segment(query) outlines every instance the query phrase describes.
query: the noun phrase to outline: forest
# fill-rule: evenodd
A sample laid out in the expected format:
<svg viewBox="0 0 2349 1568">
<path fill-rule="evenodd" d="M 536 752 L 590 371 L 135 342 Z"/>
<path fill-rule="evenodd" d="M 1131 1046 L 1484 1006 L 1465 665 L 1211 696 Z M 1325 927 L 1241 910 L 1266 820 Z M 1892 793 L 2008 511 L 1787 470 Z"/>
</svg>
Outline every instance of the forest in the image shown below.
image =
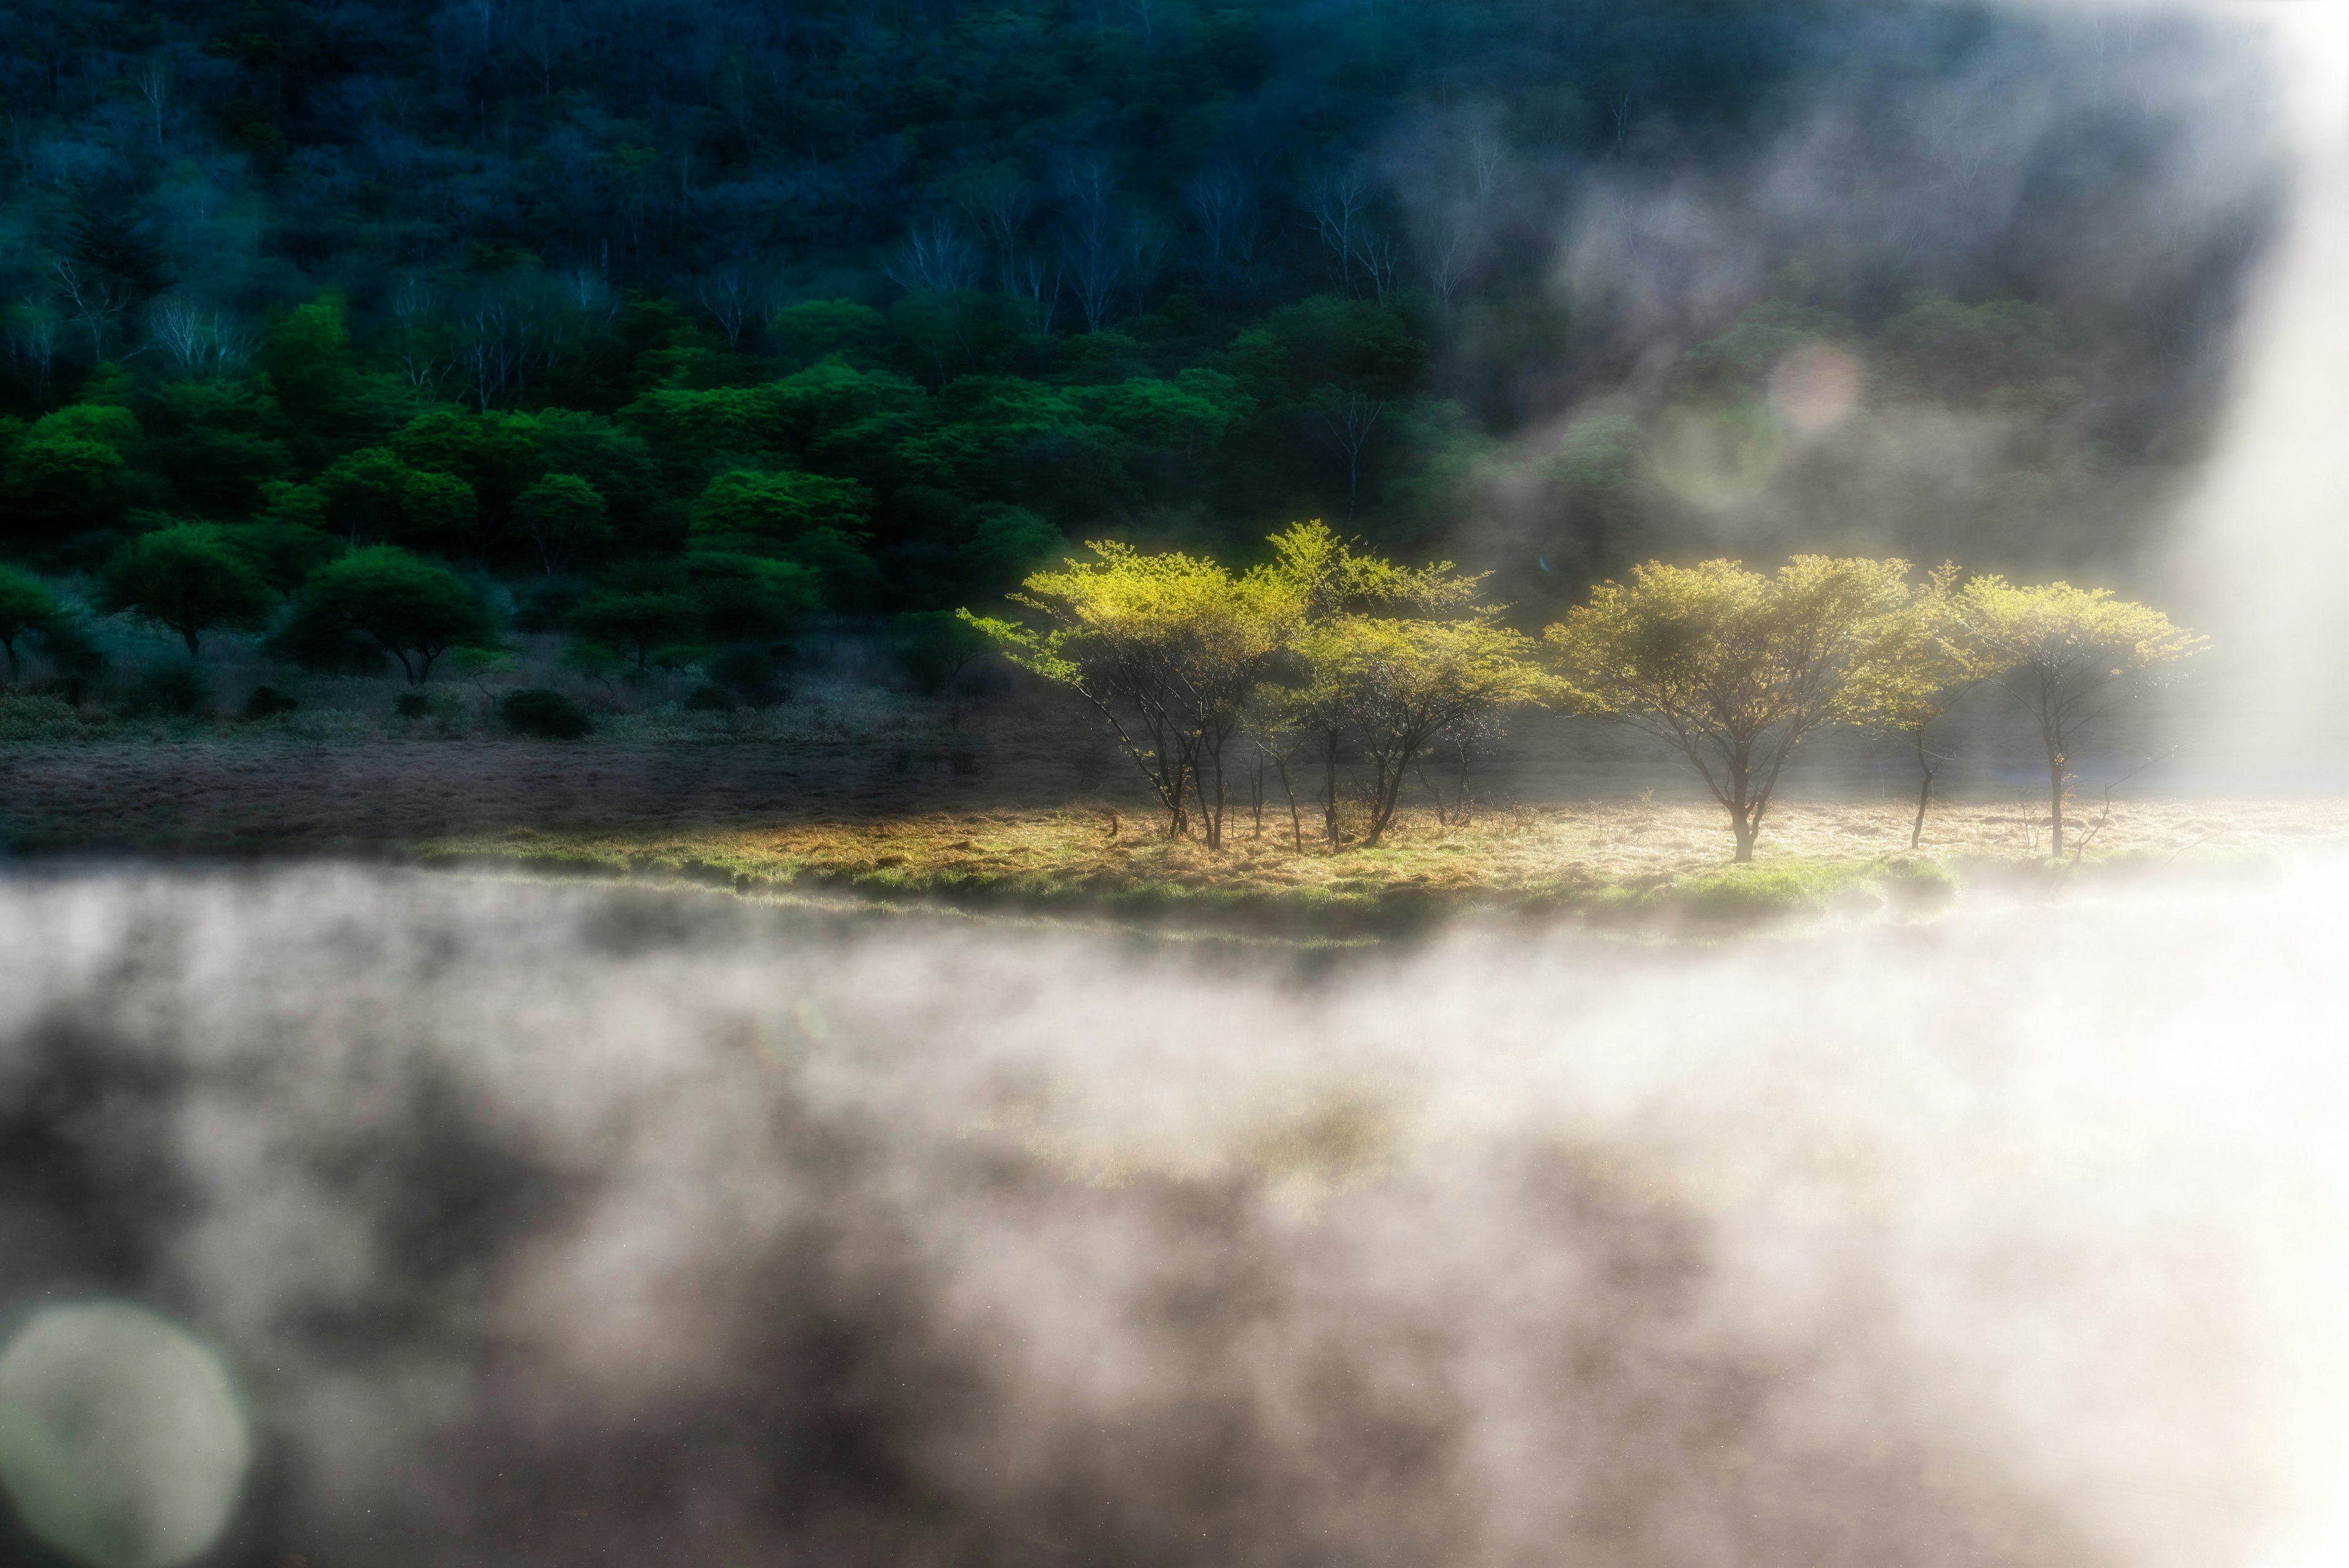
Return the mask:
<svg viewBox="0 0 2349 1568">
<path fill-rule="evenodd" d="M 889 615 L 984 601 L 1084 537 L 1242 549 L 1288 522 L 1317 516 L 1392 548 L 1460 555 L 1537 614 L 1734 507 L 1929 556 L 1956 531 L 2000 566 L 2104 558 L 2136 543 L 2137 502 L 2204 439 L 2209 376 L 2276 188 L 2256 132 L 2189 116 L 2207 102 L 2150 88 L 2220 46 L 2184 21 L 2086 22 L 1970 9 L 1766 0 L 1659 5 L 1385 4 L 890 5 L 32 4 L 9 14 L 0 289 L 7 316 L 0 551 L 42 572 L 93 575 L 138 536 L 194 524 L 283 595 L 337 550 L 388 547 L 450 564 L 503 623 L 692 647 L 780 632 L 805 614 Z M 1870 514 L 1849 497 L 1897 483 L 1920 420 L 1964 449 L 1965 481 Z M 1809 441 L 1772 368 L 1815 344 L 1837 430 Z M 2226 102 L 2239 78 L 2204 70 L 2205 97 Z M 2211 186 L 2214 157 L 2247 177 Z"/>
</svg>

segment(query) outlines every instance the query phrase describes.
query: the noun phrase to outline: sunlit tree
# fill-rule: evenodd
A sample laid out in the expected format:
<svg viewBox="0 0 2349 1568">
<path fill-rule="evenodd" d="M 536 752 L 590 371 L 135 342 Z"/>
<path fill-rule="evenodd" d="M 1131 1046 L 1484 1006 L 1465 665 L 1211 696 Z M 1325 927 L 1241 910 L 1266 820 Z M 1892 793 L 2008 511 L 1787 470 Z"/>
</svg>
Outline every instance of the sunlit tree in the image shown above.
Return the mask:
<svg viewBox="0 0 2349 1568">
<path fill-rule="evenodd" d="M 1952 604 L 1955 626 L 1989 680 L 2016 699 L 2037 721 L 2046 760 L 2051 794 L 2051 853 L 2064 854 L 2067 767 L 2084 734 L 2137 692 L 2136 676 L 2178 662 L 2207 648 L 2209 639 L 2177 626 L 2157 608 L 2116 597 L 2107 589 L 2079 589 L 2063 582 L 2026 587 L 1993 575 L 1974 578 L 1957 592 Z"/>
<path fill-rule="evenodd" d="M 1508 707 L 1542 701 L 1561 690 L 1561 684 L 1535 661 L 1536 643 L 1500 623 L 1489 611 L 1455 619 L 1348 613 L 1309 627 L 1297 638 L 1296 649 L 1306 674 L 1299 688 L 1282 700 L 1351 735 L 1371 773 L 1363 842 L 1375 846 L 1392 822 L 1411 765 L 1444 732 Z"/>
<path fill-rule="evenodd" d="M 1102 715 L 1119 743 L 1149 780 L 1166 813 L 1170 837 L 1185 832 L 1195 809 L 1209 848 L 1221 848 L 1226 796 L 1226 755 L 1247 700 L 1299 618 L 1299 601 L 1291 586 L 1270 569 L 1238 575 L 1210 560 L 1174 552 L 1148 556 L 1121 543 L 1090 544 L 1092 557 L 1032 575 L 1010 598 L 1040 624 L 963 614 L 1019 667 L 1081 693 Z"/>
<path fill-rule="evenodd" d="M 1957 623 L 1954 588 L 1960 568 L 1947 562 L 1920 585 L 1905 607 L 1884 621 L 1880 639 L 1863 667 L 1847 707 L 1854 722 L 1899 737 L 1913 750 L 1921 774 L 1909 847 L 1919 847 L 1940 763 L 1945 759 L 1929 745 L 1929 732 L 1983 676 L 1982 658 Z"/>
<path fill-rule="evenodd" d="M 1545 637 L 1579 708 L 1630 724 L 1667 742 L 1697 770 L 1730 818 L 1737 862 L 1750 861 L 1787 760 L 1805 738 L 1823 724 L 1855 716 L 1857 681 L 1890 617 L 1907 604 L 1907 562 L 1799 556 L 1768 576 L 1723 559 L 1682 567 L 1652 561 L 1635 568 L 1628 585 L 1604 581 Z"/>
</svg>

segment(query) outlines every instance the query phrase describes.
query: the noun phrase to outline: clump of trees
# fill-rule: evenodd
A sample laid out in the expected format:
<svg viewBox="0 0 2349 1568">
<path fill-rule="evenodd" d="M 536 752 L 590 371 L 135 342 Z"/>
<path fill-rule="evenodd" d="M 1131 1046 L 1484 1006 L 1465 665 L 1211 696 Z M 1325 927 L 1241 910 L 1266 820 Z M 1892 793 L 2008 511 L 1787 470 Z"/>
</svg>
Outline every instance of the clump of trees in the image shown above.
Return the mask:
<svg viewBox="0 0 2349 1568">
<path fill-rule="evenodd" d="M 1441 563 L 1413 570 L 1361 551 L 1316 521 L 1271 537 L 1271 561 L 1241 573 L 1181 551 L 1153 555 L 1113 542 L 1029 579 L 1012 599 L 1028 619 L 961 615 L 1024 670 L 1085 696 L 1159 795 L 1170 837 L 1198 822 L 1208 847 L 1222 848 L 1234 738 L 1247 735 L 1288 794 L 1295 846 L 1304 847 L 1294 774 L 1318 760 L 1323 770 L 1323 834 L 1338 847 L 1341 754 L 1366 763 L 1361 843 L 1375 846 L 1392 826 L 1412 769 L 1444 740 L 1464 751 L 1511 709 L 1549 705 L 1626 723 L 1662 741 L 1696 771 L 1728 817 L 1736 862 L 1751 861 L 1790 761 L 1806 738 L 1833 723 L 1898 733 L 1915 748 L 1922 778 L 1910 846 L 1920 843 L 1938 763 L 1926 736 L 1963 692 L 1986 680 L 2017 697 L 2036 719 L 2047 751 L 2054 854 L 2063 854 L 2067 758 L 2134 675 L 2171 666 L 2206 645 L 2152 607 L 2060 583 L 2024 587 L 1944 565 L 1915 581 L 1906 560 L 1799 556 L 1767 575 L 1730 560 L 1639 566 L 1626 582 L 1604 581 L 1536 643 L 1485 598 L 1483 579 Z"/>
<path fill-rule="evenodd" d="M 1533 643 L 1499 622 L 1497 607 L 1479 602 L 1479 579 L 1454 574 L 1447 562 L 1412 571 L 1355 551 L 1319 522 L 1298 524 L 1271 539 L 1274 560 L 1242 573 L 1178 551 L 1150 556 L 1115 542 L 1091 545 L 1092 558 L 1032 575 L 1012 598 L 1033 620 L 963 615 L 1021 668 L 1085 696 L 1159 796 L 1170 837 L 1185 832 L 1195 815 L 1210 849 L 1223 847 L 1235 740 L 1247 730 L 1278 758 L 1294 826 L 1299 818 L 1289 767 L 1295 737 L 1310 734 L 1323 741 L 1328 771 L 1323 818 L 1334 844 L 1338 832 L 1337 757 L 1351 743 L 1373 766 L 1363 841 L 1375 845 L 1392 823 L 1411 764 L 1440 738 L 1514 706 L 1542 701 L 1557 684 L 1533 658 Z"/>
<path fill-rule="evenodd" d="M 1829 722 L 1878 726 L 1910 737 L 1924 776 L 1910 845 L 1919 843 L 1934 774 L 1924 734 L 1967 687 L 1986 679 L 2021 700 L 2038 722 L 2047 752 L 2054 855 L 2063 855 L 2067 760 L 2128 675 L 2175 663 L 2207 645 L 2152 607 L 2060 583 L 2024 587 L 1988 575 L 1958 586 L 1959 568 L 1948 564 L 1912 587 L 1907 561 L 1797 556 L 1768 577 L 1724 559 L 1683 568 L 1652 561 L 1635 570 L 1629 587 L 1608 581 L 1545 635 L 1580 711 L 1626 722 L 1671 743 L 1700 774 L 1730 818 L 1737 862 L 1749 861 L 1785 763 L 1804 737 Z"/>
</svg>

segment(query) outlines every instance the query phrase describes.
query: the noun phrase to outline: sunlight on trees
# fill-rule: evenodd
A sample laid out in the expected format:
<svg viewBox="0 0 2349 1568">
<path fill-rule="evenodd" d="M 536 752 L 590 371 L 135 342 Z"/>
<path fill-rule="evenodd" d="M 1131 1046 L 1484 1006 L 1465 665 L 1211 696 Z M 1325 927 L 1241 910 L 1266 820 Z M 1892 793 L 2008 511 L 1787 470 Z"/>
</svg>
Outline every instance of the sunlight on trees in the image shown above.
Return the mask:
<svg viewBox="0 0 2349 1568">
<path fill-rule="evenodd" d="M 2178 627 L 2158 609 L 2117 597 L 2106 589 L 2080 589 L 2062 582 L 2027 587 L 1990 574 L 1968 582 L 1953 597 L 1951 619 L 1986 678 L 2022 704 L 2038 723 L 2049 775 L 2053 856 L 2063 857 L 2069 778 L 2065 769 L 2084 734 L 2137 693 L 2125 678 L 2172 665 L 2208 648 L 2208 639 Z"/>
<path fill-rule="evenodd" d="M 1605 582 L 1544 636 L 1581 710 L 1622 721 L 1665 742 L 1695 767 L 1731 820 L 1737 862 L 1749 862 L 1786 762 L 1802 740 L 1821 725 L 1856 713 L 1857 686 L 1889 618 L 1907 604 L 1906 562 L 1799 556 L 1768 577 L 1723 559 L 1685 567 L 1652 561 L 1635 568 L 1629 586 Z"/>
</svg>

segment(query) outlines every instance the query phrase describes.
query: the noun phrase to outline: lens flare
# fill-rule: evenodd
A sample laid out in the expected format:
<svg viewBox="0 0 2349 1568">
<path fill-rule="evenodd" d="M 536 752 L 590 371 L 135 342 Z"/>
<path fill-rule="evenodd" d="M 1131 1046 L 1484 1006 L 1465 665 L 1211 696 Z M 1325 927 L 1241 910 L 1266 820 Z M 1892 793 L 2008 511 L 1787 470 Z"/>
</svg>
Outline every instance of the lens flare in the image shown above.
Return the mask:
<svg viewBox="0 0 2349 1568">
<path fill-rule="evenodd" d="M 233 1511 L 251 1456 L 251 1439 L 231 1376 L 218 1356 L 187 1332 L 143 1307 L 123 1303 L 94 1302 L 45 1308 L 29 1316 L 0 1354 L 0 1481 L 22 1525 L 41 1541 L 86 1568 L 173 1568 L 200 1555 L 218 1541 Z"/>
<path fill-rule="evenodd" d="M 1807 435 L 1826 430 L 1841 421 L 1856 404 L 1860 386 L 1860 367 L 1850 355 L 1826 344 L 1810 344 L 1786 354 L 1773 369 L 1767 383 L 1767 397 L 1772 410 L 1786 426 Z"/>
</svg>

